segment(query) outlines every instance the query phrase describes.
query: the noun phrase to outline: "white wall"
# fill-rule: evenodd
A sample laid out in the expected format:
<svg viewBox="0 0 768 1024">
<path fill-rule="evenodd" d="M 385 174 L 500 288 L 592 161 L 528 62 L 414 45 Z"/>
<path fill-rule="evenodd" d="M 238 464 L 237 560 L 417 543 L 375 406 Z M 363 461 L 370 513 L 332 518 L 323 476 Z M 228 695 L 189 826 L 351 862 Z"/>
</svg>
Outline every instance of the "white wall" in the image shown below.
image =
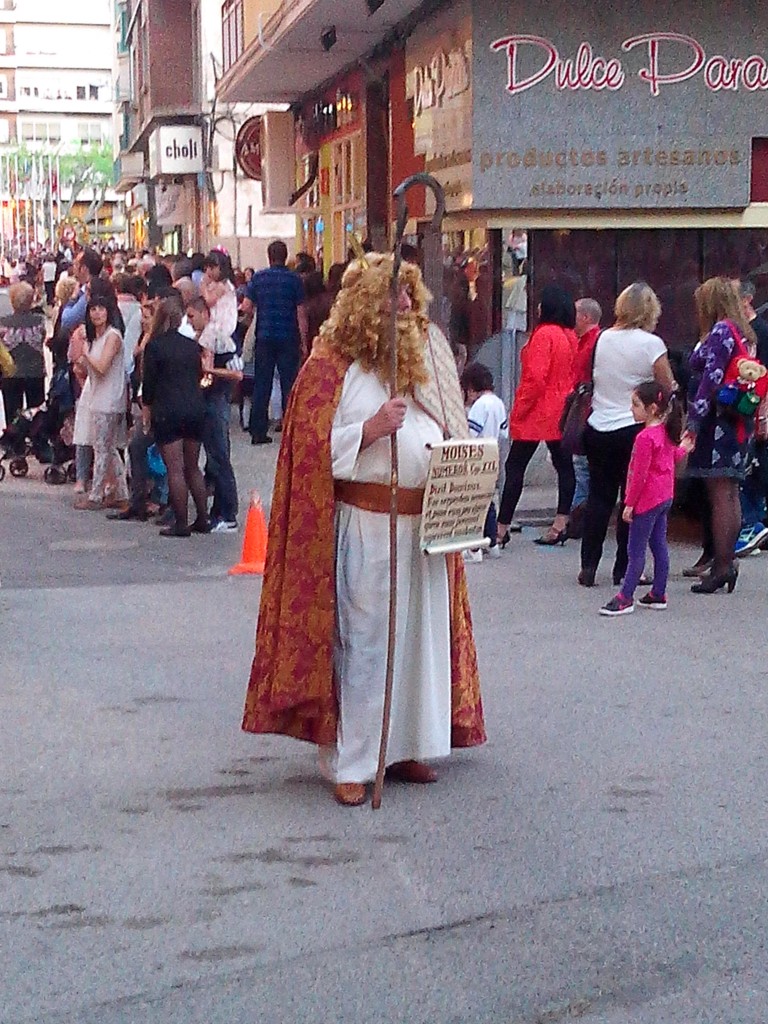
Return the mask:
<svg viewBox="0 0 768 1024">
<path fill-rule="evenodd" d="M 110 24 L 111 14 L 111 0 L 17 0 L 16 17 L 18 21 L 31 21 L 39 23 L 58 23 L 63 20 L 76 21 L 82 24 Z M 67 14 L 62 15 L 64 6 Z"/>
<path fill-rule="evenodd" d="M 85 69 L 100 69 L 108 72 L 112 65 L 113 42 L 109 26 L 82 25 L 17 24 L 14 30 L 15 42 L 15 64 L 20 67 L 59 68 L 71 68 L 73 64 Z"/>
</svg>

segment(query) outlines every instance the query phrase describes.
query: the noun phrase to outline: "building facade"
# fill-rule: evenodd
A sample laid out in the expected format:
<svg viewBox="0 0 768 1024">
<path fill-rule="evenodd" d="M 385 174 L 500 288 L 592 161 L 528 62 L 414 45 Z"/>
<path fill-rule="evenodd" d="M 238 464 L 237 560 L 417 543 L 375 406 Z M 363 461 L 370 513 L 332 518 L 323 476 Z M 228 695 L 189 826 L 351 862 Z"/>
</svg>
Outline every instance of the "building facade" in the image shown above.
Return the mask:
<svg viewBox="0 0 768 1024">
<path fill-rule="evenodd" d="M 10 242 L 40 245 L 53 238 L 61 221 L 77 222 L 82 231 L 108 236 L 120 227 L 114 221 L 117 197 L 109 186 L 108 169 L 113 113 L 111 0 L 83 0 L 64 9 L 58 0 L 1 0 L 0 7 L 0 187 L 4 197 L 3 238 Z M 80 167 L 78 157 L 85 152 L 98 152 L 101 160 L 92 160 L 93 168 Z M 14 216 L 9 224 L 8 210 L 12 204 Z M 97 173 L 102 162 L 104 174 Z"/>
<path fill-rule="evenodd" d="M 710 0 L 611 6 L 585 0 L 565 5 L 554 0 L 513 8 L 496 0 L 452 0 L 418 5 L 407 0 L 350 0 L 342 10 L 330 0 L 271 3 L 233 0 L 224 7 L 228 61 L 219 94 L 228 101 L 275 100 L 291 103 L 296 125 L 296 182 L 317 167 L 314 184 L 296 203 L 299 242 L 337 260 L 352 229 L 378 243 L 383 225 L 390 238 L 394 214 L 386 199 L 393 186 L 415 171 L 426 170 L 439 180 L 447 194 L 443 246 L 446 294 L 462 315 L 453 317 L 453 329 L 471 351 L 491 336 L 525 331 L 545 283 L 558 281 L 577 296 L 596 296 L 609 316 L 617 293 L 632 280 L 645 279 L 658 291 L 664 308 L 660 331 L 673 348 L 686 348 L 697 341 L 692 290 L 712 273 L 753 277 L 761 303 L 768 299 L 768 23 L 757 0 L 729 5 L 727 22 Z M 429 210 L 422 195 L 409 196 L 411 240 L 418 245 Z M 339 103 L 360 114 L 342 127 Z"/>
<path fill-rule="evenodd" d="M 125 196 L 128 244 L 138 248 L 151 247 L 176 252 L 224 246 L 238 265 L 263 263 L 269 239 L 293 234 L 293 218 L 262 216 L 261 185 L 241 172 L 235 156 L 235 139 L 244 121 L 263 112 L 264 106 L 224 104 L 216 99 L 215 83 L 220 73 L 223 44 L 220 0 L 117 0 L 114 23 L 116 99 L 115 137 L 117 157 L 115 168 L 117 187 Z"/>
<path fill-rule="evenodd" d="M 404 39 L 420 0 L 353 0 L 342 6 L 327 0 L 287 3 L 226 0 L 222 12 L 224 28 L 224 74 L 219 86 L 219 97 L 228 102 L 267 101 L 290 104 L 295 116 L 295 159 L 287 160 L 285 152 L 278 146 L 279 161 L 268 160 L 268 180 L 286 183 L 283 189 L 273 189 L 280 202 L 292 197 L 297 216 L 297 246 L 315 255 L 326 268 L 347 258 L 351 236 L 379 245 L 386 244 L 392 215 L 390 198 L 393 162 L 410 163 L 405 151 L 412 150 L 412 134 L 404 121 L 392 117 L 391 81 L 403 80 L 402 45 L 387 41 L 396 32 Z M 263 141 L 270 151 L 269 131 Z"/>
</svg>

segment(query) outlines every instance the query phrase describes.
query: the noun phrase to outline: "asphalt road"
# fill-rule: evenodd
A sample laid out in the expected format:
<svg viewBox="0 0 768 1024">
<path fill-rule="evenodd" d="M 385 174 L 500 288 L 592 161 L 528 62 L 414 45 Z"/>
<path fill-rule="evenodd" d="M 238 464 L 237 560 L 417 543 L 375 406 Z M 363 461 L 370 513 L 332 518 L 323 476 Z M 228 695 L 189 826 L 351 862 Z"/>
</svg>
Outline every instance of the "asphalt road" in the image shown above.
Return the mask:
<svg viewBox="0 0 768 1024">
<path fill-rule="evenodd" d="M 577 546 L 545 551 L 532 545 L 533 530 L 514 539 L 501 560 L 469 567 L 490 743 L 452 757 L 433 788 L 387 787 L 381 812 L 335 806 L 309 747 L 281 739 L 244 736 L 239 729 L 259 595 L 260 580 L 225 575 L 240 549 L 237 535 L 161 541 L 152 526 L 107 523 L 100 515 L 73 512 L 70 491 L 7 478 L 0 486 L 0 756 L 0 1024 L 259 1024 L 263 1022 L 359 1022 L 550 1024 L 577 1018 L 601 1024 L 763 1024 L 768 1018 L 766 740 L 767 702 L 763 662 L 767 555 L 747 560 L 734 596 L 694 597 L 678 574 L 671 581 L 669 611 L 606 621 L 595 613 L 612 592 L 607 582 L 592 592 L 576 587 Z M 238 479 L 268 496 L 274 452 L 238 445 Z M 674 546 L 675 572 L 694 557 L 693 547 Z"/>
</svg>

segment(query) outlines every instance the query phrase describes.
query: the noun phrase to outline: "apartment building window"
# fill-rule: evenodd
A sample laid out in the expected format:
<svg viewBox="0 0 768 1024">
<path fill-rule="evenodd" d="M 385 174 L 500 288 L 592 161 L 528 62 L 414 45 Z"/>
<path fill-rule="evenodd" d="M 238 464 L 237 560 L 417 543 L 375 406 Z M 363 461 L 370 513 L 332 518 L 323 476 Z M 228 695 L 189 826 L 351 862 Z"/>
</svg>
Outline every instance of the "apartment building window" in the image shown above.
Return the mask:
<svg viewBox="0 0 768 1024">
<path fill-rule="evenodd" d="M 101 145 L 103 141 L 103 133 L 101 124 L 97 122 L 83 122 L 78 124 L 78 133 L 79 141 L 84 145 Z"/>
<path fill-rule="evenodd" d="M 0 99 L 8 99 L 8 81 L 6 75 L 0 75 Z"/>
<path fill-rule="evenodd" d="M 224 0 L 222 11 L 223 59 L 225 73 L 238 59 L 244 50 L 244 0 Z"/>
<path fill-rule="evenodd" d="M 89 100 L 99 100 L 99 85 L 89 85 Z"/>
<path fill-rule="evenodd" d="M 84 86 L 77 86 L 76 91 L 76 96 L 77 100 L 86 100 L 86 90 Z"/>
<path fill-rule="evenodd" d="M 198 97 L 204 96 L 204 60 L 202 54 L 202 20 L 199 0 L 193 0 L 191 8 L 191 14 L 193 30 L 192 34 L 193 38 L 191 61 L 193 80 L 193 96 Z"/>
<path fill-rule="evenodd" d="M 0 54 L 7 54 L 8 50 L 7 45 L 7 30 L 4 28 L 0 28 Z"/>
<path fill-rule="evenodd" d="M 7 144 L 10 140 L 10 124 L 8 120 L 4 118 L 0 120 L 0 144 Z"/>
<path fill-rule="evenodd" d="M 57 143 L 61 142 L 61 126 L 60 122 L 47 122 L 42 121 L 38 122 L 24 122 L 21 129 L 21 137 L 24 142 L 44 142 Z"/>
<path fill-rule="evenodd" d="M 128 44 L 127 37 L 130 20 L 130 13 L 128 7 L 128 3 L 123 2 L 119 2 L 117 12 L 117 29 L 118 33 L 117 50 L 119 55 L 125 55 L 128 51 Z"/>
<path fill-rule="evenodd" d="M 149 33 L 149 28 L 145 17 L 143 15 L 139 28 L 139 45 L 140 65 L 141 85 L 142 91 L 149 82 L 149 58 L 150 54 Z"/>
</svg>

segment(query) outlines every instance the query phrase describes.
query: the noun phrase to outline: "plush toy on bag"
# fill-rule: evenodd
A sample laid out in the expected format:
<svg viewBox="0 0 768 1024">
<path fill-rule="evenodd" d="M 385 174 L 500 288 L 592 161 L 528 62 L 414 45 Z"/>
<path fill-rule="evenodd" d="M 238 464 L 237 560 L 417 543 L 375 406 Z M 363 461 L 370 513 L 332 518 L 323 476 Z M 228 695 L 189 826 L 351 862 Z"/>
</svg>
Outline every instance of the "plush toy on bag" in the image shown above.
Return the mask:
<svg viewBox="0 0 768 1024">
<path fill-rule="evenodd" d="M 729 411 L 749 420 L 755 415 L 761 403 L 768 393 L 768 369 L 756 359 L 742 357 L 731 360 L 727 368 L 723 384 L 718 393 L 718 403 Z"/>
</svg>

